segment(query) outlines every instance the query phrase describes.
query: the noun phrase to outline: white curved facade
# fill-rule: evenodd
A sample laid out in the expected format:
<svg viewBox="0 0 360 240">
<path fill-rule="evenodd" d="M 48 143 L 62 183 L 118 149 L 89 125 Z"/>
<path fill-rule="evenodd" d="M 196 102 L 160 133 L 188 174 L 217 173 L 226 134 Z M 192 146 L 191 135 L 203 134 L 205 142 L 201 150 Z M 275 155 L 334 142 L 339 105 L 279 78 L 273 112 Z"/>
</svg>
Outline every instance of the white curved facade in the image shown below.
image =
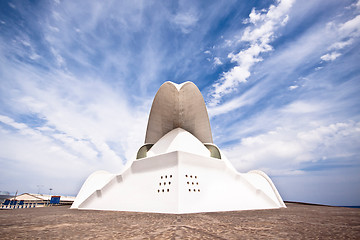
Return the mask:
<svg viewBox="0 0 360 240">
<path fill-rule="evenodd" d="M 286 207 L 281 197 L 269 177 L 261 171 L 253 171 L 243 174 L 236 171 L 231 164 L 212 141 L 210 125 L 204 101 L 200 92 L 194 84 L 189 82 L 179 85 L 167 81 L 161 87 L 155 97 L 150 114 L 144 147 L 140 148 L 137 159 L 120 174 L 111 174 L 104 171 L 95 172 L 85 182 L 71 208 L 80 209 L 127 211 L 169 213 L 186 213 L 239 210 L 278 208 Z"/>
</svg>

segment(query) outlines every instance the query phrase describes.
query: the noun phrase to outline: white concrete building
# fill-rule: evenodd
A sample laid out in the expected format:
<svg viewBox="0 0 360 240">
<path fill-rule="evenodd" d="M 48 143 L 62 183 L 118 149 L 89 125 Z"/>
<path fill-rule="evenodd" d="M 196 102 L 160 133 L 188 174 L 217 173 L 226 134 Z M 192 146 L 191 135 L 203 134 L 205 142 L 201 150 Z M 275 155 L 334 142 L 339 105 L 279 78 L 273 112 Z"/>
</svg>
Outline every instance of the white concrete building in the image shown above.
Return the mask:
<svg viewBox="0 0 360 240">
<path fill-rule="evenodd" d="M 238 173 L 220 150 L 213 142 L 209 119 L 203 98 L 197 87 L 191 81 L 179 85 L 171 82 L 165 82 L 157 92 L 151 110 L 144 144 L 139 150 L 136 158 L 119 174 L 114 174 L 103 171 L 97 171 L 88 177 L 77 196 L 71 208 L 80 209 L 127 211 L 169 213 L 188 213 L 222 211 L 277 208 L 286 207 L 276 188 L 268 176 L 260 171 L 253 171 L 246 173 Z"/>
</svg>

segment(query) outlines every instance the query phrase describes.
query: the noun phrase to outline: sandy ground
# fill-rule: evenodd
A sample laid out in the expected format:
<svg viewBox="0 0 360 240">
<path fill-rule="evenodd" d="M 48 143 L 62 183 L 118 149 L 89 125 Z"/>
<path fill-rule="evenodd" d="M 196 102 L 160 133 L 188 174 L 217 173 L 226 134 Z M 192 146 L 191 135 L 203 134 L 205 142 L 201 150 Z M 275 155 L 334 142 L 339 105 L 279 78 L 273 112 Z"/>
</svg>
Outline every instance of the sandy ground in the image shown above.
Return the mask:
<svg viewBox="0 0 360 240">
<path fill-rule="evenodd" d="M 68 206 L 26 209 L 0 210 L 0 239 L 90 239 L 94 238 L 103 239 L 360 239 L 360 209 L 307 205 L 292 203 L 287 203 L 288 208 L 284 209 L 223 212 L 176 215 L 164 214 L 123 212 L 70 210 Z"/>
</svg>

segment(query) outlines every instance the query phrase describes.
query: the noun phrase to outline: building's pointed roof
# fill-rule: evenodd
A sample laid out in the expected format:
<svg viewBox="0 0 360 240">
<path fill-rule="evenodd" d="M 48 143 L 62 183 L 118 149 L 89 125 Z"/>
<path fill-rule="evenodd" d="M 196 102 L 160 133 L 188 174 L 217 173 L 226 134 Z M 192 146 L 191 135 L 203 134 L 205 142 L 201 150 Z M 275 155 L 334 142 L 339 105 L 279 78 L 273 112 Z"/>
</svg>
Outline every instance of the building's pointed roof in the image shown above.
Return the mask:
<svg viewBox="0 0 360 240">
<path fill-rule="evenodd" d="M 194 83 L 191 82 L 187 82 L 180 84 L 173 83 L 168 81 L 163 84 L 158 91 L 154 99 L 150 113 L 148 123 L 146 135 L 145 139 L 145 143 L 155 143 L 164 135 L 174 129 L 181 128 L 189 132 L 197 138 L 203 143 L 213 143 L 210 124 L 205 103 L 201 93 Z"/>
<path fill-rule="evenodd" d="M 176 128 L 166 134 L 158 141 L 153 145 L 147 154 L 148 157 L 167 153 L 175 151 L 181 151 L 203 156 L 210 157 L 210 153 L 203 143 L 201 142 L 195 137 L 190 133 L 181 128 Z"/>
</svg>

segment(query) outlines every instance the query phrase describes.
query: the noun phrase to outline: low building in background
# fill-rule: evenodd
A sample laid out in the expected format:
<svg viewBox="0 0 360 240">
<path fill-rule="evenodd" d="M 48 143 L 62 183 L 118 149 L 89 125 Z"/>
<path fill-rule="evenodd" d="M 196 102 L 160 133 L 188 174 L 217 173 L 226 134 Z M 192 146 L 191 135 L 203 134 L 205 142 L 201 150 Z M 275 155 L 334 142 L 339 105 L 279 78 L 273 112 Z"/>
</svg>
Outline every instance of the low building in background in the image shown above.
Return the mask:
<svg viewBox="0 0 360 240">
<path fill-rule="evenodd" d="M 75 198 L 76 197 L 68 196 L 53 196 L 51 195 L 39 194 L 23 193 L 23 194 L 13 197 L 4 200 L 1 205 L 1 209 L 7 209 L 26 208 L 43 207 L 47 206 L 60 205 L 70 205 L 74 202 Z"/>
<path fill-rule="evenodd" d="M 11 192 L 5 191 L 0 191 L 0 204 L 4 202 L 6 199 L 10 199 L 11 198 L 15 196 L 9 193 Z"/>
</svg>

